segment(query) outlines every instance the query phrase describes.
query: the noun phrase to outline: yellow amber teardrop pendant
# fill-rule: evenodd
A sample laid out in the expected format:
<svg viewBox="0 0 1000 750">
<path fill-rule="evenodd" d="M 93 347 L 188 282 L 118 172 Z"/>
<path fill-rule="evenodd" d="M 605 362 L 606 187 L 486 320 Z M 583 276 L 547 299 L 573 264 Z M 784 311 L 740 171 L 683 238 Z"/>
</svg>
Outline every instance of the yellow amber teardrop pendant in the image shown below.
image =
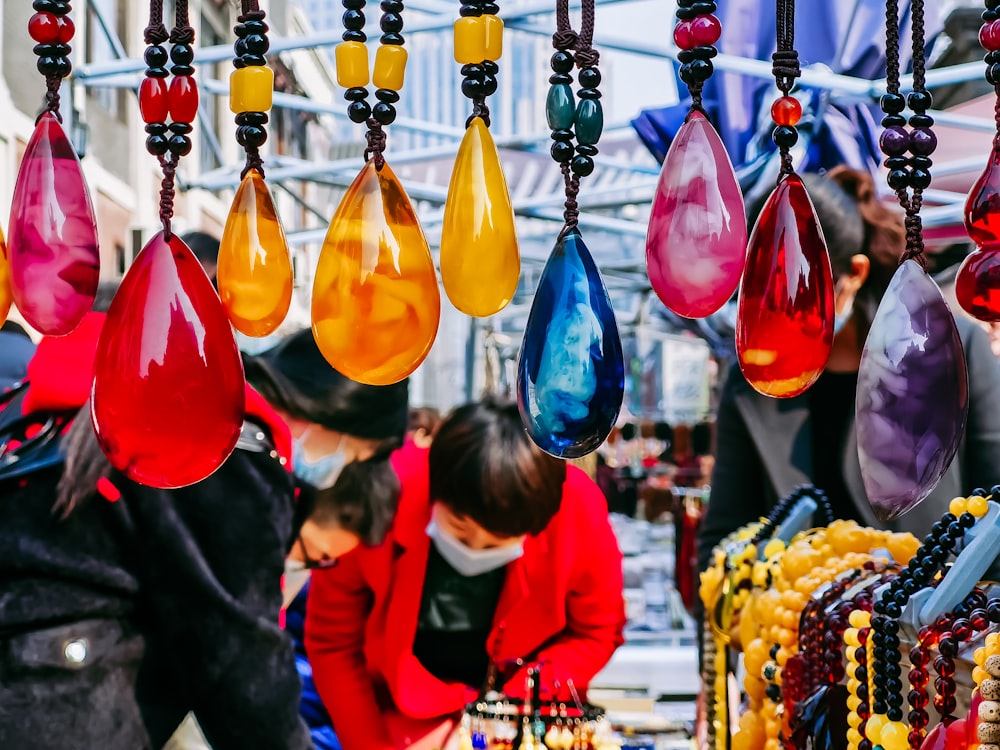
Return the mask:
<svg viewBox="0 0 1000 750">
<path fill-rule="evenodd" d="M 13 294 L 11 286 L 9 263 L 9 256 L 2 230 L 0 228 L 0 324 L 6 321 L 13 299 Z"/>
<path fill-rule="evenodd" d="M 263 337 L 273 332 L 284 320 L 291 302 L 293 282 L 291 261 L 284 233 L 272 197 L 264 180 L 256 170 L 251 169 L 243 179 L 233 200 L 221 241 L 218 265 L 219 294 L 228 316 L 237 330 L 248 336 Z"/>
<path fill-rule="evenodd" d="M 440 264 L 443 284 L 448 297 L 457 309 L 471 316 L 484 317 L 496 314 L 511 301 L 519 281 L 520 263 L 513 210 L 497 149 L 490 133 L 482 119 L 475 117 L 469 126 L 459 148 L 452 174 L 445 209 L 440 251 Z"/>
<path fill-rule="evenodd" d="M 313 333 L 319 348 L 331 365 L 348 378 L 371 385 L 386 385 L 398 382 L 414 371 L 426 357 L 436 337 L 440 315 L 440 296 L 433 260 L 410 199 L 387 163 L 377 170 L 372 160 L 363 167 L 344 196 L 332 220 L 316 268 L 312 300 Z"/>
</svg>

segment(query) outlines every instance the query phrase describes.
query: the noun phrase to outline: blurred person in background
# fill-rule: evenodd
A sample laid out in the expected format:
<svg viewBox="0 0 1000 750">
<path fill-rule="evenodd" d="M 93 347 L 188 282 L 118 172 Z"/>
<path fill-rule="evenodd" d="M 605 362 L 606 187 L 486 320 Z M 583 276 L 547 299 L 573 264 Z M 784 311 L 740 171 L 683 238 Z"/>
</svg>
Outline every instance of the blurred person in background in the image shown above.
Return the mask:
<svg viewBox="0 0 1000 750">
<path fill-rule="evenodd" d="M 622 642 L 625 619 L 622 585 L 622 556 L 608 518 L 607 505 L 599 489 L 582 472 L 541 451 L 527 438 L 516 405 L 488 401 L 459 407 L 443 421 L 428 451 L 415 450 L 399 462 L 402 489 L 395 521 L 381 545 L 356 547 L 334 566 L 313 573 L 305 634 L 315 682 L 345 750 L 395 750 L 399 748 L 441 748 L 454 741 L 455 720 L 466 704 L 477 697 L 497 665 L 540 662 L 542 690 L 545 696 L 570 701 L 569 684 L 582 692 Z M 524 670 L 496 684 L 512 697 L 524 693 Z"/>
<path fill-rule="evenodd" d="M 6 320 L 0 329 L 0 394 L 25 378 L 28 363 L 35 352 L 36 346 L 22 326 L 14 321 Z"/>
<path fill-rule="evenodd" d="M 428 448 L 442 420 L 440 410 L 430 407 L 414 407 L 409 409 L 409 414 L 406 438 L 421 448 Z"/>
</svg>

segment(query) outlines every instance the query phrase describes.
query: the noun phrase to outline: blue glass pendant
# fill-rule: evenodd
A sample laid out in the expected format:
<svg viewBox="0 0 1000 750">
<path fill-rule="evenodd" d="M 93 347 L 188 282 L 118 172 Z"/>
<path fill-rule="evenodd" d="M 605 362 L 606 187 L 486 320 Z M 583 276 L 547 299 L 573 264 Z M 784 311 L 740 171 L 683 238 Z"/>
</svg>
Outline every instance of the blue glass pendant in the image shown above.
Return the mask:
<svg viewBox="0 0 1000 750">
<path fill-rule="evenodd" d="M 606 288 L 590 253 L 578 231 L 572 231 L 557 243 L 543 271 L 527 322 L 519 360 L 517 385 L 519 409 L 529 436 L 541 449 L 559 458 L 578 458 L 592 452 L 607 438 L 618 416 L 624 394 L 624 359 L 617 325 Z"/>
<path fill-rule="evenodd" d="M 928 497 L 954 459 L 965 427 L 969 404 L 968 376 L 962 343 L 952 314 L 937 285 L 914 260 L 906 260 L 896 271 L 876 313 L 862 355 L 858 379 L 856 403 L 856 428 L 860 465 L 868 500 L 880 521 L 897 518 Z"/>
</svg>

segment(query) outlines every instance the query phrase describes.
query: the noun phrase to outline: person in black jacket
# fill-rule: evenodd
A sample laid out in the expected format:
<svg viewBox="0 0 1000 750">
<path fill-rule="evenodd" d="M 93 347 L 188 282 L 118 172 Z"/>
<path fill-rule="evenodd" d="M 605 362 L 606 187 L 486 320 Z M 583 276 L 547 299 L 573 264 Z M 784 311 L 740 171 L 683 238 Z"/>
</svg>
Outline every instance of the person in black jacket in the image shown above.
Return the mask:
<svg viewBox="0 0 1000 750">
<path fill-rule="evenodd" d="M 193 712 L 213 750 L 257 748 L 279 750 L 311 748 L 308 732 L 298 716 L 300 687 L 290 641 L 279 628 L 280 580 L 292 530 L 294 485 L 283 454 L 290 453 L 286 426 L 248 392 L 248 413 L 238 448 L 214 475 L 191 487 L 167 491 L 141 486 L 112 471 L 96 443 L 87 407 L 94 352 L 104 315 L 92 312 L 75 332 L 65 337 L 43 339 L 29 367 L 28 384 L 9 395 L 0 410 L 0 679 L 0 748 L 80 750 L 140 750 L 161 748 L 188 712 Z"/>
</svg>

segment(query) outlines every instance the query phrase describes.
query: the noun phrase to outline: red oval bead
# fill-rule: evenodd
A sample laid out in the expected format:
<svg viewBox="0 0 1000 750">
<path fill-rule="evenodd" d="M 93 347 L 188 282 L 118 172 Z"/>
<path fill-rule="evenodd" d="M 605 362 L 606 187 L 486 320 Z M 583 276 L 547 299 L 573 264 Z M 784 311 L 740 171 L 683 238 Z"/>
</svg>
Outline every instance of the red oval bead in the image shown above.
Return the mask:
<svg viewBox="0 0 1000 750">
<path fill-rule="evenodd" d="M 981 46 L 987 51 L 995 51 L 1000 49 L 1000 25 L 999 21 L 985 22 L 980 28 L 979 39 Z"/>
<path fill-rule="evenodd" d="M 802 117 L 802 108 L 801 104 L 795 97 L 789 96 L 783 96 L 778 99 L 772 104 L 771 111 L 772 120 L 779 126 L 796 126 Z"/>
<path fill-rule="evenodd" d="M 691 34 L 694 46 L 713 45 L 720 39 L 722 30 L 721 23 L 717 17 L 710 14 L 700 15 L 690 21 Z"/>
<path fill-rule="evenodd" d="M 166 80 L 162 78 L 146 77 L 140 85 L 139 94 L 139 108 L 144 123 L 161 123 L 166 121 L 169 110 L 168 88 Z"/>
<path fill-rule="evenodd" d="M 47 12 L 38 12 L 31 16 L 28 22 L 28 28 L 29 34 L 34 41 L 40 44 L 53 44 L 59 42 L 59 20 L 54 14 Z"/>
<path fill-rule="evenodd" d="M 965 206 L 965 226 L 972 240 L 982 246 L 1000 241 L 1000 150 L 994 149 L 984 170 L 970 191 Z"/>
<path fill-rule="evenodd" d="M 169 92 L 169 110 L 172 121 L 184 123 L 192 123 L 197 115 L 199 96 L 196 82 L 192 76 L 175 76 L 170 83 Z"/>
<path fill-rule="evenodd" d="M 992 243 L 979 248 L 965 258 L 957 274 L 955 290 L 958 301 L 962 308 L 977 319 L 988 322 L 1000 322 L 1000 244 Z"/>
<path fill-rule="evenodd" d="M 674 42 L 679 49 L 686 50 L 692 49 L 695 45 L 691 22 L 686 20 L 678 23 L 675 27 L 673 34 Z"/>
<path fill-rule="evenodd" d="M 75 33 L 75 24 L 69 16 L 58 16 L 58 43 L 68 44 L 72 39 Z"/>
</svg>

